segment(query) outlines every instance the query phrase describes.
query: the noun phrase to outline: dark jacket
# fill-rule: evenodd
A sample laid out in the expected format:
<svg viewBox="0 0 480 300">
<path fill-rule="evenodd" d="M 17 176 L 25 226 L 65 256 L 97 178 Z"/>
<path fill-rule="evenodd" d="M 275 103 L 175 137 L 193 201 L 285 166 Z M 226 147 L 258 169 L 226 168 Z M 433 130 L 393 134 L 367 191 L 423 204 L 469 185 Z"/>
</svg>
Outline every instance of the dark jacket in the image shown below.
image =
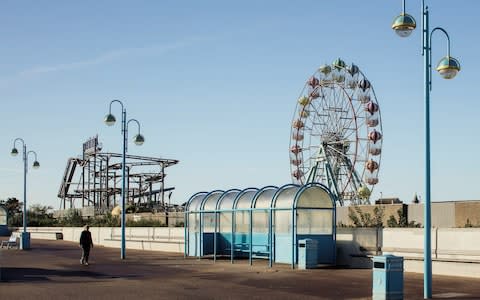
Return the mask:
<svg viewBox="0 0 480 300">
<path fill-rule="evenodd" d="M 93 247 L 93 240 L 92 242 L 91 232 L 90 232 L 86 230 L 82 231 L 80 238 L 80 246 L 84 247 L 88 247 L 89 249 L 92 245 Z"/>
</svg>

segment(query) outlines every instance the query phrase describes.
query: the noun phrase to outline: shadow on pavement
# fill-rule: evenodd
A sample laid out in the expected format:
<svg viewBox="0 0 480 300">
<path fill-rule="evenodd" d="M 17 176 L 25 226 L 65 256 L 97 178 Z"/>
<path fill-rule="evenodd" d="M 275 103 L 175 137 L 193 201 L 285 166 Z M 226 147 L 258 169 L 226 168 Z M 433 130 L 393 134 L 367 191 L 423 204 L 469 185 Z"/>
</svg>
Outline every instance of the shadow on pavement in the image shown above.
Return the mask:
<svg viewBox="0 0 480 300">
<path fill-rule="evenodd" d="M 115 276 L 103 273 L 85 270 L 60 270 L 36 268 L 19 268 L 5 267 L 1 269 L 1 281 L 6 282 L 23 282 L 46 281 L 50 281 L 52 277 L 56 277 L 55 281 L 58 281 L 59 277 L 62 281 L 73 281 L 89 279 L 95 280 L 104 279 L 109 279 L 122 278 L 119 276 Z M 130 275 L 126 277 L 136 277 L 131 275 Z"/>
</svg>

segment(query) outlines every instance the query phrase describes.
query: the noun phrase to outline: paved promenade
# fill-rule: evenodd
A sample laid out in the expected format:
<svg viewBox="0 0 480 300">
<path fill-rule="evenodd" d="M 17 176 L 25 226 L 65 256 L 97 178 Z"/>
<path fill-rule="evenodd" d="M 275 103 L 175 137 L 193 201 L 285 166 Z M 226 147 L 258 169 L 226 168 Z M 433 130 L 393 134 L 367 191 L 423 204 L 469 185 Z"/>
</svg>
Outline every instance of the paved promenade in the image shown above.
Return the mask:
<svg viewBox="0 0 480 300">
<path fill-rule="evenodd" d="M 253 268 L 244 260 L 232 265 L 229 260 L 215 263 L 208 259 L 199 260 L 192 258 L 184 259 L 182 255 L 173 253 L 127 250 L 127 260 L 121 261 L 119 249 L 96 247 L 92 250 L 89 266 L 83 266 L 79 264 L 80 249 L 76 243 L 61 241 L 32 240 L 32 249 L 28 251 L 0 249 L 0 263 L 2 270 L 2 282 L 0 282 L 0 299 L 187 299 L 367 299 L 371 297 L 372 270 L 333 269 L 293 270 L 285 265 L 276 265 L 270 269 L 263 260 L 255 261 Z M 433 276 L 434 299 L 480 299 L 480 280 L 457 277 Z M 423 274 L 405 273 L 405 299 L 423 299 Z"/>
</svg>

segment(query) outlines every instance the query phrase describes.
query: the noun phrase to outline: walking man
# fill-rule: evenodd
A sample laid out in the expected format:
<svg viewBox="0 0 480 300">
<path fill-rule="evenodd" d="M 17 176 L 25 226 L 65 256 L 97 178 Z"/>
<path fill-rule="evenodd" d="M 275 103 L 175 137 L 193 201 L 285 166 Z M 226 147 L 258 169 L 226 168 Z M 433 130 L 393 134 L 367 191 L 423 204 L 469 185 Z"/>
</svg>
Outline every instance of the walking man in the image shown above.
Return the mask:
<svg viewBox="0 0 480 300">
<path fill-rule="evenodd" d="M 93 243 L 91 235 L 91 232 L 89 231 L 89 227 L 90 226 L 86 225 L 83 230 L 80 237 L 80 246 L 82 249 L 82 256 L 80 260 L 80 264 L 88 265 L 88 261 L 89 257 L 90 249 L 93 248 Z"/>
</svg>

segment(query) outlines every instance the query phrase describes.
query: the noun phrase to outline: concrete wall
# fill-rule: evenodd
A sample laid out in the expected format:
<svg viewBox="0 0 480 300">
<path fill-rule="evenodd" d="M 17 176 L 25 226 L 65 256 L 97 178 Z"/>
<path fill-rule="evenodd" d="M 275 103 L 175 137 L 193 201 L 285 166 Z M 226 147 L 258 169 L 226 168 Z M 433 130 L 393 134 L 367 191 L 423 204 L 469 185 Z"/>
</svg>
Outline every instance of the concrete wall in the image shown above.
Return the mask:
<svg viewBox="0 0 480 300">
<path fill-rule="evenodd" d="M 388 253 L 405 257 L 405 272 L 423 272 L 423 228 L 338 228 L 336 237 L 337 241 L 337 264 L 354 268 L 371 268 L 371 257 L 377 255 Z M 434 228 L 431 233 L 432 241 L 432 266 L 434 274 L 457 276 L 476 277 L 480 279 L 480 228 Z M 141 227 L 126 227 L 126 249 L 136 249 L 175 252 L 182 253 L 184 249 L 184 229 L 180 227 L 171 228 L 167 227 L 157 227 L 153 228 Z M 31 227 L 27 229 L 33 238 L 55 239 L 56 233 L 61 231 L 64 240 L 78 242 L 82 228 L 78 227 L 43 227 L 35 228 Z M 119 248 L 121 239 L 121 229 L 117 227 L 92 227 L 91 231 L 94 244 L 109 247 Z"/>
<path fill-rule="evenodd" d="M 455 227 L 464 227 L 468 222 L 474 226 L 480 226 L 480 201 L 466 201 L 462 202 L 455 202 Z"/>
<path fill-rule="evenodd" d="M 173 252 L 184 252 L 184 227 L 126 227 L 125 236 L 126 234 L 126 248 L 131 249 L 149 250 Z M 28 230 L 31 234 L 32 239 L 56 239 L 56 233 L 62 233 L 63 240 L 75 242 L 79 242 L 80 235 L 83 229 L 82 227 L 29 227 Z M 90 227 L 94 245 L 100 245 L 108 247 L 120 248 L 121 238 L 121 227 Z"/>
<path fill-rule="evenodd" d="M 443 228 L 450 228 L 455 227 L 455 214 L 457 207 L 457 203 L 453 202 L 432 202 L 431 205 L 431 217 L 432 227 Z M 424 208 L 424 204 L 408 204 L 408 220 L 411 221 L 415 221 L 415 222 L 423 225 Z M 459 227 L 464 227 L 465 224 L 461 224 L 463 225 Z"/>
<path fill-rule="evenodd" d="M 434 228 L 431 233 L 432 265 L 432 274 L 472 277 L 480 278 L 480 238 L 480 228 Z M 382 249 L 383 253 L 388 253 L 405 257 L 405 270 L 411 272 L 416 272 L 423 273 L 423 243 L 424 241 L 423 228 L 385 228 L 383 231 L 383 242 Z"/>
<path fill-rule="evenodd" d="M 382 240 L 381 228 L 337 228 L 336 240 L 337 244 L 337 265 L 346 266 L 353 268 L 371 268 L 371 261 L 369 256 L 380 254 L 380 251 Z"/>
<path fill-rule="evenodd" d="M 431 207 L 431 217 L 432 227 L 439 228 L 464 228 L 468 223 L 475 227 L 480 227 L 480 201 L 452 201 L 450 202 L 432 202 Z M 397 211 L 404 205 L 406 208 L 406 214 L 408 222 L 412 222 L 413 221 L 418 224 L 423 224 L 424 207 L 423 204 L 387 204 L 381 205 L 384 209 L 384 214 L 383 223 L 386 228 L 387 224 L 387 221 L 392 214 L 398 221 L 398 216 Z M 348 215 L 349 207 L 337 207 L 337 224 L 343 224 L 349 226 L 353 225 Z M 363 213 L 368 213 L 372 216 L 375 205 L 362 205 L 359 206 Z"/>
</svg>

